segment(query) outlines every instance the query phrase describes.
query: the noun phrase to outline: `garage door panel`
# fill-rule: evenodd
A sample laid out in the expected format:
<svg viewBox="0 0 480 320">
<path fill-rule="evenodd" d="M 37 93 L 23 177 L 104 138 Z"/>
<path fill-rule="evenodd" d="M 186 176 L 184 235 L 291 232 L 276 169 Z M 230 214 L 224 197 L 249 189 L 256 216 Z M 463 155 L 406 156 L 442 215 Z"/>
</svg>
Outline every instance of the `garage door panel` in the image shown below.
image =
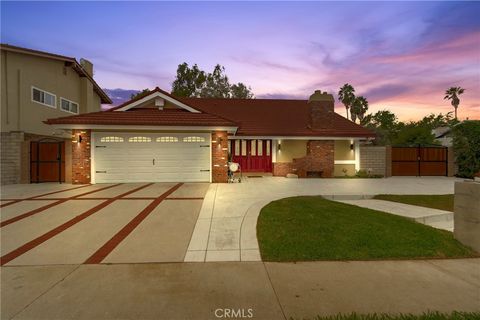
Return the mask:
<svg viewBox="0 0 480 320">
<path fill-rule="evenodd" d="M 95 145 L 102 147 L 94 149 L 94 166 L 96 174 L 96 182 L 194 182 L 208 182 L 210 178 L 210 159 L 209 134 L 201 133 L 170 134 L 116 133 L 95 133 Z M 100 141 L 103 136 L 114 136 L 123 138 L 123 142 L 113 142 L 105 143 Z M 205 142 L 183 142 L 183 138 L 188 136 L 204 137 Z M 156 139 L 163 136 L 176 137 L 179 142 L 162 142 Z M 130 137 L 145 137 L 150 138 L 152 142 L 138 142 L 144 138 L 131 139 L 137 142 L 129 142 Z"/>
</svg>

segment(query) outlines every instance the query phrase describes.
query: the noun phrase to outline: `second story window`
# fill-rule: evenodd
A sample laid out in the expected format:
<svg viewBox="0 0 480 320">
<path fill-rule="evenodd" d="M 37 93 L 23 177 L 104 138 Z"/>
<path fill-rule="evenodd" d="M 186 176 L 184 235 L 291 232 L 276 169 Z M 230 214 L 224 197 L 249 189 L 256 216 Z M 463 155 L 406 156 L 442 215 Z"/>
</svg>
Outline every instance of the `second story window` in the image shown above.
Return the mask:
<svg viewBox="0 0 480 320">
<path fill-rule="evenodd" d="M 68 100 L 64 98 L 61 98 L 61 110 L 72 113 L 78 114 L 78 104 L 72 101 Z"/>
<path fill-rule="evenodd" d="M 33 87 L 32 88 L 32 101 L 48 106 L 54 108 L 56 108 L 56 96 L 46 91 Z"/>
</svg>

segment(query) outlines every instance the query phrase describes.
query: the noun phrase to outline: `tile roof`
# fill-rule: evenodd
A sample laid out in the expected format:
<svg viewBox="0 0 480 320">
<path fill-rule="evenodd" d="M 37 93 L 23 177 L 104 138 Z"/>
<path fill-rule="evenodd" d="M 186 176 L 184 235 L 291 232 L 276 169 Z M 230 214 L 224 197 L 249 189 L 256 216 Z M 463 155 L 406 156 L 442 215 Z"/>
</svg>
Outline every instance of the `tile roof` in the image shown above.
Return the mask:
<svg viewBox="0 0 480 320">
<path fill-rule="evenodd" d="M 375 137 L 374 132 L 348 120 L 338 114 L 334 113 L 334 129 L 313 130 L 308 127 L 310 111 L 307 100 L 254 99 L 227 99 L 205 98 L 177 98 L 156 87 L 151 93 L 159 91 L 201 112 L 194 113 L 181 109 L 169 109 L 159 110 L 155 108 L 133 108 L 126 111 L 114 111 L 144 97 L 139 97 L 107 111 L 85 114 L 46 120 L 47 124 L 88 124 L 111 125 L 140 125 L 201 126 L 230 126 L 239 127 L 235 135 L 242 136 L 295 136 L 358 137 Z"/>
<path fill-rule="evenodd" d="M 44 123 L 51 124 L 86 124 L 109 125 L 139 125 L 162 126 L 226 126 L 237 127 L 238 125 L 234 122 L 212 114 L 206 113 L 194 113 L 184 110 L 177 109 L 169 110 L 159 110 L 155 108 L 135 108 L 127 111 L 105 111 L 82 114 L 53 119 L 49 119 Z"/>
<path fill-rule="evenodd" d="M 375 137 L 374 132 L 350 121 L 334 112 L 334 129 L 313 130 L 308 127 L 310 111 L 307 100 L 256 99 L 226 99 L 204 98 L 183 98 L 180 100 L 200 110 L 233 120 L 239 123 L 239 128 L 236 135 L 243 136 L 318 136 L 341 137 Z"/>
</svg>

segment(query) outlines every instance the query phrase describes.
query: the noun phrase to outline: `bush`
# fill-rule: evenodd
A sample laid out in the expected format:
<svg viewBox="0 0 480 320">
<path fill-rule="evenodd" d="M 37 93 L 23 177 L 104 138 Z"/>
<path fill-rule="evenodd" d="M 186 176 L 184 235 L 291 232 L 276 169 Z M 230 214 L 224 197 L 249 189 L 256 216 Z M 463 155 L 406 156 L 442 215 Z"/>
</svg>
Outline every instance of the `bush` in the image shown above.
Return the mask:
<svg viewBox="0 0 480 320">
<path fill-rule="evenodd" d="M 456 162 L 458 166 L 458 177 L 473 178 L 480 170 L 480 121 L 476 120 L 472 121 L 465 121 L 453 127 L 452 133 L 453 135 L 453 146 L 456 158 Z"/>
</svg>

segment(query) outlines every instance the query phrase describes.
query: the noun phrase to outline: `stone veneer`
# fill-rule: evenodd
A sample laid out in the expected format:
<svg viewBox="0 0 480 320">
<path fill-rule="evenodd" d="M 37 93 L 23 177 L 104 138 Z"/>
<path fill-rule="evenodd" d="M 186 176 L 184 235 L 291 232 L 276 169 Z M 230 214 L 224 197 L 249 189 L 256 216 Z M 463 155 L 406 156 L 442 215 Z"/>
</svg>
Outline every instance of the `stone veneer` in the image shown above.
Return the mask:
<svg viewBox="0 0 480 320">
<path fill-rule="evenodd" d="M 278 176 L 286 176 L 286 174 L 291 173 L 297 174 L 301 178 L 305 178 L 308 176 L 308 172 L 320 172 L 322 177 L 333 177 L 334 167 L 334 140 L 311 140 L 307 142 L 307 154 L 305 157 L 293 159 L 293 162 L 288 162 L 274 163 L 273 170 L 273 175 Z"/>
<path fill-rule="evenodd" d="M 91 130 L 72 130 L 72 140 L 78 141 L 79 137 L 83 137 L 81 142 L 71 142 L 72 146 L 72 184 L 87 184 L 91 182 Z"/>
<path fill-rule="evenodd" d="M 228 169 L 227 165 L 228 159 L 228 136 L 226 131 L 217 131 L 212 133 L 212 144 L 211 148 L 212 156 L 212 182 L 217 183 L 223 183 L 227 182 L 228 178 Z"/>
</svg>

